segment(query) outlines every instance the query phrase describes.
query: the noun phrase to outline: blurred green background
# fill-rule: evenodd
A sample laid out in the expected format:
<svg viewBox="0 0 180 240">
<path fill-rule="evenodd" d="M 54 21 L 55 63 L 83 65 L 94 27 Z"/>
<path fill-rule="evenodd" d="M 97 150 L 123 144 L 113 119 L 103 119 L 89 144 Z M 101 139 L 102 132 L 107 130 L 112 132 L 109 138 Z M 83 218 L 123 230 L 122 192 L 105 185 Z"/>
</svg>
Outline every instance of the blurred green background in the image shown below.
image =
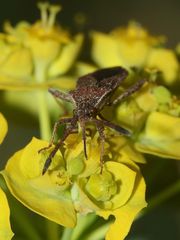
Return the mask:
<svg viewBox="0 0 180 240">
<path fill-rule="evenodd" d="M 118 26 L 127 24 L 129 20 L 135 20 L 139 22 L 154 35 L 165 35 L 168 39 L 168 46 L 174 48 L 180 40 L 180 33 L 179 29 L 180 17 L 180 0 L 153 0 L 149 1 L 143 0 L 92 0 L 88 1 L 82 0 L 64 0 L 60 1 L 48 1 L 51 3 L 59 3 L 63 6 L 63 10 L 58 16 L 58 22 L 68 29 L 72 32 L 84 31 L 88 36 L 88 31 L 95 30 L 107 32 Z M 152 210 L 133 224 L 132 228 L 127 240 L 180 240 L 180 196 L 175 195 L 167 201 Z M 3 93 L 0 91 L 0 110 L 5 116 L 8 121 L 9 127 L 8 135 L 0 148 L 1 156 L 2 156 L 0 165 L 3 169 L 6 160 L 16 151 L 28 143 L 33 136 L 39 136 L 38 120 L 25 111 L 21 111 L 10 106 L 7 106 L 3 99 Z M 180 177 L 180 162 L 173 160 L 163 159 L 147 156 L 148 163 L 146 166 L 142 166 L 142 170 L 147 183 L 147 199 L 151 198 L 175 182 Z M 8 19 L 13 25 L 23 19 L 32 22 L 39 18 L 39 12 L 35 4 L 39 1 L 27 0 L 8 0 L 4 1 L 0 0 L 0 25 L 2 31 L 3 22 Z M 23 209 L 27 214 L 28 217 L 33 219 L 36 217 L 37 226 L 43 233 L 43 225 L 44 219 L 27 210 Z M 20 237 L 15 239 L 25 239 L 21 233 L 23 225 L 20 226 L 16 218 L 12 220 L 14 232 L 19 232 Z M 89 56 L 90 43 L 87 40 L 87 44 L 80 57 L 84 60 L 88 60 Z M 77 20 L 77 15 L 85 20 L 83 24 Z M 14 209 L 14 203 L 10 202 L 11 209 Z M 21 208 L 21 204 L 17 205 Z"/>
</svg>

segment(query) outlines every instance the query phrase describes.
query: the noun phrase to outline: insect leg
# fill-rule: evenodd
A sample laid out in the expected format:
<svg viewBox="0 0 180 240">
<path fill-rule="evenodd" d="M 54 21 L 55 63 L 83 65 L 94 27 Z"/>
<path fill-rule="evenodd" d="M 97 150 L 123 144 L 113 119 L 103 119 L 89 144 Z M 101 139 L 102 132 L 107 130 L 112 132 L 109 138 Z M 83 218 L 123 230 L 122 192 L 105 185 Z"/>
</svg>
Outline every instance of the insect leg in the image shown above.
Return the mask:
<svg viewBox="0 0 180 240">
<path fill-rule="evenodd" d="M 55 98 L 59 98 L 59 99 L 67 101 L 73 103 L 73 100 L 70 94 L 68 93 L 62 92 L 58 90 L 51 88 L 48 89 L 48 90 Z"/>
<path fill-rule="evenodd" d="M 75 123 L 71 123 L 73 124 L 67 128 L 66 129 L 62 137 L 55 146 L 55 147 L 51 153 L 50 154 L 48 158 L 47 158 L 43 168 L 42 175 L 44 175 L 48 169 L 52 161 L 52 159 L 55 155 L 58 150 L 63 143 L 70 133 L 72 133 L 73 129 L 74 130 L 76 122 L 73 122 Z"/>
<path fill-rule="evenodd" d="M 122 127 L 118 125 L 108 121 L 109 120 L 105 120 L 104 118 L 100 120 L 96 120 L 99 121 L 101 121 L 104 125 L 113 129 L 117 131 L 123 135 L 130 136 L 131 136 L 131 133 L 129 131 Z"/>
<path fill-rule="evenodd" d="M 104 161 L 103 156 L 104 158 L 104 145 L 105 139 L 104 130 L 104 126 L 102 121 L 98 120 L 94 119 L 96 120 L 92 120 L 95 122 L 96 126 L 97 129 L 100 137 L 101 149 L 100 156 L 100 160 L 101 174 L 103 170 Z"/>
<path fill-rule="evenodd" d="M 82 130 L 82 135 L 84 147 L 84 154 L 86 159 L 88 159 L 87 155 L 86 142 L 86 130 L 85 121 L 80 121 L 80 125 Z"/>
<path fill-rule="evenodd" d="M 138 81 L 124 92 L 114 100 L 111 104 L 112 105 L 117 103 L 123 100 L 127 97 L 131 95 L 140 89 L 144 84 L 147 80 L 148 79 L 142 79 Z"/>
<path fill-rule="evenodd" d="M 71 122 L 72 118 L 63 118 L 65 119 L 61 119 L 55 122 L 53 129 L 53 131 L 51 139 L 48 146 L 43 148 L 38 151 L 38 153 L 39 153 L 50 148 L 53 144 L 55 135 L 57 131 L 58 126 L 62 124 L 65 124 Z"/>
</svg>

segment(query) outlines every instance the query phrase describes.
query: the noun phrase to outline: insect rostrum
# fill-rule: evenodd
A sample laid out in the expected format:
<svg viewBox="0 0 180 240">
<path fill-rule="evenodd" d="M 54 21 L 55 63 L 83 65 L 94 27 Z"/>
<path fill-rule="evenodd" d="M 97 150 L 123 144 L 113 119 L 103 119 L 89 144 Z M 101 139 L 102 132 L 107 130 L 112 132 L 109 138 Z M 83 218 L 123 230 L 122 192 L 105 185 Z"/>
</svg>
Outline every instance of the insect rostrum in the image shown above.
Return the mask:
<svg viewBox="0 0 180 240">
<path fill-rule="evenodd" d="M 86 141 L 86 123 L 89 122 L 94 123 L 96 127 L 99 134 L 101 146 L 101 153 L 100 158 L 101 170 L 103 165 L 104 145 L 105 138 L 104 131 L 104 127 L 108 127 L 114 129 L 120 133 L 124 135 L 129 136 L 130 132 L 120 126 L 108 121 L 101 115 L 101 111 L 104 106 L 115 104 L 120 101 L 127 97 L 138 90 L 142 86 L 146 80 L 144 79 L 138 81 L 119 96 L 115 100 L 111 100 L 112 96 L 117 88 L 121 85 L 122 81 L 127 77 L 128 73 L 124 68 L 120 67 L 113 67 L 111 68 L 105 68 L 83 76 L 78 79 L 77 84 L 75 89 L 67 93 L 62 92 L 58 90 L 50 88 L 49 91 L 55 98 L 58 98 L 72 103 L 74 108 L 73 117 L 69 118 L 63 118 L 59 120 L 55 123 L 51 140 L 49 146 L 40 150 L 40 151 L 44 150 L 48 148 L 53 145 L 54 140 L 54 136 L 59 125 L 65 124 L 66 126 L 64 133 L 62 137 L 57 143 L 47 159 L 44 165 L 42 175 L 46 172 L 51 163 L 52 159 L 69 134 L 77 130 L 77 125 L 78 121 L 82 131 L 82 137 L 84 145 L 84 153 L 87 160 Z"/>
</svg>

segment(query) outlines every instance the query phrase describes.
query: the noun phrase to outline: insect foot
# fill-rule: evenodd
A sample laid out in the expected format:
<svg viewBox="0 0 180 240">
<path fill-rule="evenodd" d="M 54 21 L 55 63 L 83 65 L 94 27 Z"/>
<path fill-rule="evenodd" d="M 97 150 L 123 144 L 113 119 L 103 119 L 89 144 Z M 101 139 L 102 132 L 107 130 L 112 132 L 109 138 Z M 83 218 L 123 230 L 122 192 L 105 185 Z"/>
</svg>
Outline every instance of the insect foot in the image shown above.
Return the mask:
<svg viewBox="0 0 180 240">
<path fill-rule="evenodd" d="M 112 97 L 117 89 L 122 83 L 124 79 L 128 76 L 128 72 L 124 68 L 117 66 L 119 67 L 114 67 L 101 69 L 83 76 L 78 79 L 77 84 L 75 89 L 66 93 L 60 91 L 52 88 L 49 89 L 49 91 L 53 96 L 54 98 L 66 101 L 71 102 L 74 108 L 72 118 L 66 118 L 58 120 L 55 124 L 51 141 L 50 145 L 53 143 L 54 135 L 56 132 L 59 125 L 65 124 L 66 127 L 61 139 L 57 143 L 47 159 L 44 166 L 43 173 L 44 175 L 50 165 L 53 157 L 64 142 L 68 135 L 76 131 L 78 127 L 78 122 L 82 132 L 82 137 L 84 148 L 84 154 L 87 159 L 86 142 L 86 125 L 91 124 L 95 125 L 100 137 L 100 143 L 101 153 L 100 160 L 101 170 L 103 165 L 104 145 L 105 140 L 104 133 L 104 128 L 107 127 L 113 129 L 121 134 L 127 136 L 131 136 L 130 132 L 122 127 L 111 122 L 105 119 L 101 114 L 102 109 L 106 106 L 109 106 L 118 102 L 120 102 L 132 94 L 137 91 L 142 87 L 146 80 L 145 79 L 138 81 L 132 86 L 126 90 L 119 96 L 114 100 L 112 102 Z"/>
</svg>

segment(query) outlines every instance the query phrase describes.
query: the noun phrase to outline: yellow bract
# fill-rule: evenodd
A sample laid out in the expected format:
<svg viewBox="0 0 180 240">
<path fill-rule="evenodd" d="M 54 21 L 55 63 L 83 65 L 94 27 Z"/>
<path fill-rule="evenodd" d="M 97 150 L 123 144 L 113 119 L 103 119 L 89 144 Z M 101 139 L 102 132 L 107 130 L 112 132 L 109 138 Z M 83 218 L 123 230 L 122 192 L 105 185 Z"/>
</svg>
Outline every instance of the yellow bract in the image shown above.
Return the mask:
<svg viewBox="0 0 180 240">
<path fill-rule="evenodd" d="M 0 144 L 1 144 L 7 132 L 8 128 L 8 126 L 6 120 L 2 114 L 0 112 Z"/>
<path fill-rule="evenodd" d="M 0 187 L 0 213 L 1 211 L 0 218 L 0 239 L 3 240 L 11 240 L 14 234 L 13 233 L 11 229 L 10 223 L 9 221 L 10 213 L 8 203 L 6 197 L 4 193 L 1 189 Z"/>
<path fill-rule="evenodd" d="M 164 81 L 168 84 L 172 84 L 177 78 L 178 71 L 179 67 L 178 61 L 174 52 L 165 48 L 160 47 L 164 41 L 164 37 L 153 37 L 144 29 L 137 23 L 132 22 L 125 28 L 118 28 L 108 34 L 105 34 L 97 32 L 92 33 L 93 44 L 92 49 L 92 55 L 93 59 L 98 66 L 103 67 L 107 67 L 119 65 L 124 67 L 130 70 L 130 67 L 145 68 L 156 69 L 162 72 Z"/>
<path fill-rule="evenodd" d="M 172 84 L 176 78 L 178 73 L 179 68 L 179 64 L 176 57 L 175 53 L 172 50 L 163 48 L 154 48 L 156 49 L 152 49 L 147 60 L 146 66 L 149 68 L 153 68 L 157 69 L 162 72 L 164 78 L 167 84 Z"/>
<path fill-rule="evenodd" d="M 42 177 L 42 169 L 48 153 L 44 154 L 38 154 L 38 150 L 48 145 L 48 143 L 37 139 L 33 138 L 31 142 L 23 149 L 14 154 L 8 162 L 7 166 L 3 172 L 3 175 L 10 190 L 13 195 L 26 206 L 32 210 L 47 218 L 60 224 L 67 227 L 73 227 L 76 222 L 76 217 L 75 212 L 71 198 L 68 188 L 62 189 L 62 185 L 66 183 L 63 181 L 59 188 L 60 181 L 58 182 L 55 177 L 50 174 L 46 174 Z M 59 152 L 53 160 L 53 164 L 52 164 L 50 169 L 53 169 L 57 167 L 63 167 L 63 161 Z M 60 172 L 62 172 L 60 168 L 58 168 L 59 172 L 56 172 L 57 176 L 57 179 L 63 177 Z"/>
<path fill-rule="evenodd" d="M 179 151 L 180 143 L 180 138 L 179 140 L 180 132 L 180 118 L 178 117 L 170 116 L 170 115 L 158 112 L 152 112 L 148 117 L 145 127 L 144 131 L 140 134 L 135 145 L 137 150 L 143 152 L 154 154 L 165 158 L 171 158 L 180 160 L 180 149 Z"/>
<path fill-rule="evenodd" d="M 4 193 L 0 187 L 0 239 L 3 240 L 11 240 L 14 234 L 13 233 L 11 229 L 9 218 L 10 218 L 10 213 L 8 203 L 6 197 Z M 7 132 L 7 127 L 8 129 L 7 123 L 3 115 L 0 112 L 0 144 L 1 144 Z"/>
<path fill-rule="evenodd" d="M 115 219 L 114 223 L 111 225 L 106 235 L 106 240 L 117 240 L 117 236 L 118 236 L 118 240 L 122 240 L 125 239 L 125 238 L 128 233 L 130 229 L 130 227 L 133 221 L 141 209 L 147 206 L 147 204 L 145 200 L 145 190 L 146 188 L 144 180 L 142 176 L 138 173 L 136 177 L 136 180 L 132 194 L 126 204 L 124 205 L 120 208 L 113 211 L 99 211 L 98 213 L 99 215 L 105 217 L 103 218 L 107 218 L 111 215 L 114 215 Z"/>
</svg>

